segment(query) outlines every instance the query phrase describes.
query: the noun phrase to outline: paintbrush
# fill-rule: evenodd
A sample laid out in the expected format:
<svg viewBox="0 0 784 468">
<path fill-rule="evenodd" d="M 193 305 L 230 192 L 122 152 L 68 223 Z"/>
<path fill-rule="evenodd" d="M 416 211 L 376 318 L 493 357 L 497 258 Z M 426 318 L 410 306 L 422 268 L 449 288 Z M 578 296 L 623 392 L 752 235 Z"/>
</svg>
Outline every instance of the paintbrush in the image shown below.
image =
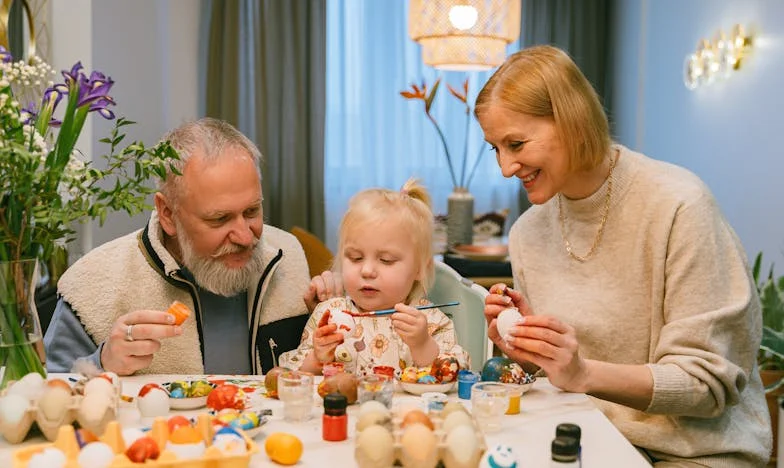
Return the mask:
<svg viewBox="0 0 784 468">
<path fill-rule="evenodd" d="M 393 308 L 385 309 L 367 312 L 356 312 L 346 311 L 351 315 L 355 317 L 371 317 L 389 315 L 394 313 L 397 311 Z M 440 308 L 454 306 L 461 304 L 456 301 L 452 302 L 440 304 L 435 304 L 415 306 L 414 308 L 418 310 L 422 310 L 436 308 Z"/>
</svg>

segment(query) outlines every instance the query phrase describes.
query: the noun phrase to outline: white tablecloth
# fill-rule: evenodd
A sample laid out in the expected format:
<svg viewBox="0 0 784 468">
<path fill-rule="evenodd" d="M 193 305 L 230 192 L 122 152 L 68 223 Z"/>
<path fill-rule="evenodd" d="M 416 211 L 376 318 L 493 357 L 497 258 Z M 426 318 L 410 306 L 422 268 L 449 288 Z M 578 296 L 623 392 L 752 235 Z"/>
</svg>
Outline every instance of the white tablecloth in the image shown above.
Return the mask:
<svg viewBox="0 0 784 468">
<path fill-rule="evenodd" d="M 586 395 L 561 392 L 543 379 L 538 379 L 530 391 L 522 396 L 520 415 L 504 415 L 502 431 L 484 435 L 488 448 L 501 443 L 513 447 L 521 467 L 548 467 L 550 462 L 550 446 L 557 424 L 567 422 L 578 424 L 582 431 L 582 468 L 630 468 L 651 466 L 595 406 Z M 255 409 L 270 408 L 274 413 L 255 440 L 261 451 L 251 459 L 251 467 L 280 467 L 266 457 L 263 446 L 266 435 L 273 432 L 288 432 L 297 435 L 303 442 L 305 449 L 298 466 L 319 467 L 354 467 L 354 429 L 358 405 L 349 406 L 349 439 L 342 442 L 327 442 L 322 439 L 321 416 L 323 409 L 316 407 L 310 420 L 303 423 L 289 423 L 282 419 L 282 402 L 256 396 L 251 401 Z M 203 376 L 173 376 L 158 375 L 123 378 L 123 394 L 135 396 L 144 383 L 200 378 Z M 0 467 L 11 467 L 12 451 L 21 446 L 44 442 L 41 437 L 29 437 L 21 444 L 13 446 L 0 437 Z M 118 418 L 124 426 L 144 426 L 135 404 L 122 402 Z M 394 404 L 415 404 L 421 401 L 418 396 L 396 393 Z M 199 413 L 197 410 L 177 413 L 188 415 Z M 449 394 L 450 399 L 458 400 L 456 391 Z M 471 401 L 459 400 L 469 408 Z"/>
</svg>

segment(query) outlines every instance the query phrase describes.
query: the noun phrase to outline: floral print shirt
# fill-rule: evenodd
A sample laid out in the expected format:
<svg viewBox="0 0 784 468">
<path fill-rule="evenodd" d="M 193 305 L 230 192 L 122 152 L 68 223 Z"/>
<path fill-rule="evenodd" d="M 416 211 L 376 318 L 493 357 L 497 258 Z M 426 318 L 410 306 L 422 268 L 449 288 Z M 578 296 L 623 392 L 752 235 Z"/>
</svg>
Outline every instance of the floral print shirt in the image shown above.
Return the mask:
<svg viewBox="0 0 784 468">
<path fill-rule="evenodd" d="M 389 366 L 395 368 L 395 375 L 399 377 L 403 368 L 415 365 L 409 348 L 393 328 L 392 319 L 387 315 L 376 317 L 354 317 L 355 325 L 353 332 L 335 349 L 335 361 L 343 363 L 345 371 L 361 376 L 373 374 L 373 366 Z M 298 348 L 281 354 L 279 359 L 280 365 L 292 369 L 298 369 L 308 354 L 313 348 L 312 337 L 325 311 L 338 311 L 349 310 L 353 312 L 360 312 L 352 300 L 342 297 L 336 297 L 320 303 L 316 307 L 306 325 Z M 462 369 L 470 365 L 468 353 L 457 342 L 453 321 L 437 308 L 420 311 L 427 316 L 428 332 L 435 340 L 439 348 L 439 354 L 450 354 L 456 357 Z M 430 304 L 424 299 L 419 301 L 421 305 Z"/>
</svg>

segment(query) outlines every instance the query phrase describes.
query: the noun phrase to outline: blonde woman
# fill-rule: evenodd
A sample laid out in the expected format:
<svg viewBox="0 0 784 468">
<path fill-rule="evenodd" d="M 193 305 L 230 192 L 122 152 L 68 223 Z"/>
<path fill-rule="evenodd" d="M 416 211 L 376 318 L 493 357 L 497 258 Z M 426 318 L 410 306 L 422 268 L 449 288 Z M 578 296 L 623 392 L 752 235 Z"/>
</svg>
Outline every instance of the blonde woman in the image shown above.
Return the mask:
<svg viewBox="0 0 784 468">
<path fill-rule="evenodd" d="M 503 176 L 519 178 L 534 206 L 521 215 L 510 231 L 509 242 L 515 289 L 494 285 L 484 307 L 491 339 L 508 355 L 531 370 L 542 368 L 552 384 L 566 391 L 587 393 L 630 441 L 658 466 L 764 467 L 771 448 L 770 423 L 755 359 L 762 333 L 759 301 L 743 248 L 703 181 L 681 167 L 652 159 L 611 142 L 606 115 L 594 90 L 568 55 L 555 47 L 537 46 L 515 53 L 497 70 L 477 97 L 475 111 L 487 141 L 493 147 Z M 505 337 L 499 336 L 495 318 L 508 305 L 516 305 L 525 317 Z"/>
<path fill-rule="evenodd" d="M 425 298 L 427 289 L 432 283 L 434 275 L 432 244 L 433 232 L 433 216 L 427 191 L 416 180 L 409 180 L 400 191 L 384 189 L 368 189 L 354 196 L 340 225 L 338 249 L 334 265 L 340 276 L 347 296 L 330 299 L 317 305 L 306 325 L 299 348 L 281 355 L 281 365 L 319 374 L 324 363 L 336 361 L 343 363 L 346 371 L 361 375 L 372 374 L 375 366 L 390 366 L 398 372 L 409 366 L 428 366 L 440 354 L 448 353 L 454 355 L 463 367 L 468 365 L 468 354 L 457 344 L 454 323 L 439 309 L 417 310 L 412 306 L 429 303 Z M 392 315 L 373 317 L 356 317 L 353 332 L 345 336 L 339 332 L 336 324 L 325 324 L 324 314 L 344 311 L 360 313 L 389 308 L 397 309 Z"/>
</svg>

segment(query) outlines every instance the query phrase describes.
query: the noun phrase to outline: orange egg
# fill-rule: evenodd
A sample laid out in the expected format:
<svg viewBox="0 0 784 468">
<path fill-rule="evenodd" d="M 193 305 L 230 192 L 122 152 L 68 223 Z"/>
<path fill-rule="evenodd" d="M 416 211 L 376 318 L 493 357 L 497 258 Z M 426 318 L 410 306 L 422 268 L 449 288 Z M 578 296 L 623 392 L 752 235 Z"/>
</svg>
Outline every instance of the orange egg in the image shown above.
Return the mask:
<svg viewBox="0 0 784 468">
<path fill-rule="evenodd" d="M 191 421 L 187 418 L 181 415 L 176 415 L 169 418 L 167 422 L 168 428 L 170 434 L 174 432 L 177 428 L 185 426 L 191 427 Z"/>
<path fill-rule="evenodd" d="M 52 380 L 47 380 L 46 385 L 49 387 L 54 387 L 52 388 L 60 387 L 66 390 L 70 393 L 72 392 L 72 387 L 65 381 L 61 379 L 50 379 Z"/>
<path fill-rule="evenodd" d="M 434 425 L 430 418 L 423 412 L 420 410 L 414 409 L 405 414 L 401 423 L 401 427 L 404 428 L 410 424 L 414 424 L 419 423 L 424 425 L 430 429 L 430 430 L 434 430 Z"/>
<path fill-rule="evenodd" d="M 201 435 L 195 428 L 190 426 L 179 426 L 169 435 L 169 441 L 174 444 L 193 444 L 204 441 Z"/>
</svg>

